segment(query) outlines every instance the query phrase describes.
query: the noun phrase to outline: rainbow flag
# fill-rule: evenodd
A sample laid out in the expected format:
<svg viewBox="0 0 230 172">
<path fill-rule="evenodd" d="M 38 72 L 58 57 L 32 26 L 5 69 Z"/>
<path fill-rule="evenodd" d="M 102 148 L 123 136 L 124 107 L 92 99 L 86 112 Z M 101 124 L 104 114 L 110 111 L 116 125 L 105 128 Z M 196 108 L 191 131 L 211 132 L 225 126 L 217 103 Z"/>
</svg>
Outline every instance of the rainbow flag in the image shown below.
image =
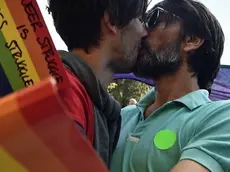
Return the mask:
<svg viewBox="0 0 230 172">
<path fill-rule="evenodd" d="M 60 89 L 64 89 L 68 87 L 69 83 L 59 55 L 55 48 L 47 28 L 37 4 L 35 0 L 0 0 L 0 172 L 77 172 L 109 172 L 102 161 L 95 152 L 84 136 L 79 132 L 70 115 L 63 105 L 58 93 Z"/>
<path fill-rule="evenodd" d="M 21 89 L 35 84 L 51 75 L 56 79 L 59 88 L 63 88 L 67 87 L 69 83 L 60 58 L 58 53 L 54 45 L 36 1 L 37 0 L 0 0 L 0 97 Z"/>
<path fill-rule="evenodd" d="M 85 137 L 79 132 L 76 126 L 71 119 L 71 115 L 67 112 L 58 95 L 58 90 L 55 79 L 51 78 L 48 78 L 31 87 L 26 88 L 6 96 L 0 100 L 0 171 L 3 172 L 108 172 L 108 171 L 101 160 L 94 151 L 92 147 L 87 141 Z"/>
</svg>

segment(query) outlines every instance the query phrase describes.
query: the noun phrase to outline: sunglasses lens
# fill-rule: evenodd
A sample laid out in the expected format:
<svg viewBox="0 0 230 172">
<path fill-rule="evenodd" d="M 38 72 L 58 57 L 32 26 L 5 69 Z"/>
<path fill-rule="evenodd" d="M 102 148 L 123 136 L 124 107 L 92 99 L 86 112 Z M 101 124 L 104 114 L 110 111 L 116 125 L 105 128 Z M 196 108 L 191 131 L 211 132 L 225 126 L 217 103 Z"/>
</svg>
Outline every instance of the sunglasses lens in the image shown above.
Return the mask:
<svg viewBox="0 0 230 172">
<path fill-rule="evenodd" d="M 155 25 L 159 16 L 160 11 L 159 10 L 155 10 L 151 15 L 148 21 L 148 26 L 151 28 L 153 28 Z"/>
<path fill-rule="evenodd" d="M 147 19 L 147 27 L 148 29 L 152 29 L 156 26 L 158 22 L 167 22 L 165 23 L 169 22 L 174 21 L 179 19 L 180 21 L 180 17 L 179 17 L 174 14 L 167 13 L 169 12 L 165 10 L 164 9 L 159 7 L 160 8 L 156 8 L 148 14 Z"/>
</svg>

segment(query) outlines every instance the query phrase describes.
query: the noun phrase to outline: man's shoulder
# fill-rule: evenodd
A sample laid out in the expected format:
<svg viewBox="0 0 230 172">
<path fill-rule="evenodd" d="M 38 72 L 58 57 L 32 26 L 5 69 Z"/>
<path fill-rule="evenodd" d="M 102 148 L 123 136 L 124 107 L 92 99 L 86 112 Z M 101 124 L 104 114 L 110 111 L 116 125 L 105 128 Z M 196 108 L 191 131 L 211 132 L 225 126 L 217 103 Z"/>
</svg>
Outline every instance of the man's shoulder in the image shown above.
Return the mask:
<svg viewBox="0 0 230 172">
<path fill-rule="evenodd" d="M 201 126 L 209 126 L 214 125 L 217 123 L 218 123 L 223 120 L 229 120 L 230 118 L 230 100 L 222 100 L 218 101 L 212 101 L 208 103 L 201 106 L 201 107 L 197 109 L 197 113 L 194 118 L 195 119 L 194 122 L 195 122 Z M 196 111 L 195 112 L 196 114 Z"/>
<path fill-rule="evenodd" d="M 199 110 L 206 114 L 225 113 L 223 114 L 228 113 L 230 112 L 230 100 L 220 100 L 218 101 L 212 101 L 205 104 L 201 106 L 198 110 Z"/>
<path fill-rule="evenodd" d="M 79 78 L 77 76 L 76 77 L 72 71 L 65 67 L 65 69 L 67 76 L 70 81 L 70 87 L 63 90 L 62 91 L 62 95 L 66 97 L 67 98 L 74 98 L 80 102 L 84 104 L 90 104 L 92 103 L 90 98 L 84 86 L 81 82 Z"/>
<path fill-rule="evenodd" d="M 77 76 L 75 75 L 74 74 L 69 68 L 65 67 L 64 68 L 66 73 L 71 85 L 71 87 L 77 87 L 84 88 L 84 87 Z"/>
<path fill-rule="evenodd" d="M 230 106 L 230 100 L 218 100 L 216 101 L 211 101 L 211 105 L 213 106 L 213 105 L 218 107 L 225 106 Z"/>
<path fill-rule="evenodd" d="M 65 106 L 69 112 L 72 116 L 73 120 L 75 120 L 81 127 L 86 133 L 88 137 L 92 144 L 93 137 L 94 117 L 94 113 L 93 104 L 84 86 L 80 81 L 69 69 L 65 67 L 65 69 L 67 76 L 70 81 L 70 87 L 59 91 L 61 98 Z"/>
<path fill-rule="evenodd" d="M 128 116 L 133 114 L 136 113 L 138 114 L 139 113 L 139 109 L 138 109 L 137 105 L 129 105 L 127 106 L 123 108 L 122 107 L 121 114 L 123 116 Z"/>
<path fill-rule="evenodd" d="M 82 98 L 83 99 L 79 99 L 83 101 L 83 100 L 87 99 L 88 101 L 92 101 L 91 100 L 87 92 L 85 87 L 84 86 L 81 82 L 79 78 L 75 75 L 74 74 L 71 70 L 66 67 L 65 66 L 65 70 L 68 78 L 70 82 L 70 87 L 64 90 L 64 92 L 68 92 L 68 94 L 73 94 L 71 95 L 77 97 L 77 96 Z"/>
<path fill-rule="evenodd" d="M 76 120 L 78 121 L 80 116 L 86 116 L 92 113 L 92 102 L 86 90 L 83 85 L 77 77 L 67 68 L 65 68 L 67 75 L 67 76 L 70 81 L 70 87 L 65 89 L 60 90 L 61 99 L 63 100 L 64 104 L 71 113 L 75 119 Z M 83 119 L 80 120 L 83 121 Z"/>
<path fill-rule="evenodd" d="M 189 132 L 184 132 L 183 129 L 183 134 L 181 138 L 181 143 L 183 143 L 184 147 L 182 147 L 182 154 L 180 160 L 190 159 L 202 165 L 211 171 L 228 171 L 230 150 L 230 134 L 229 130 L 230 118 L 229 113 L 230 115 L 230 100 L 222 100 L 220 101 L 212 101 L 199 107 L 191 116 L 194 119 L 190 119 L 186 124 L 186 128 L 187 126 Z M 188 136 L 187 133 L 192 133 Z M 194 125 L 187 125 L 191 123 Z"/>
<path fill-rule="evenodd" d="M 127 123 L 130 121 L 132 121 L 132 120 L 137 118 L 139 115 L 140 111 L 136 105 L 129 105 L 127 106 L 123 108 L 122 107 L 121 114 L 122 120 L 122 124 Z"/>
</svg>

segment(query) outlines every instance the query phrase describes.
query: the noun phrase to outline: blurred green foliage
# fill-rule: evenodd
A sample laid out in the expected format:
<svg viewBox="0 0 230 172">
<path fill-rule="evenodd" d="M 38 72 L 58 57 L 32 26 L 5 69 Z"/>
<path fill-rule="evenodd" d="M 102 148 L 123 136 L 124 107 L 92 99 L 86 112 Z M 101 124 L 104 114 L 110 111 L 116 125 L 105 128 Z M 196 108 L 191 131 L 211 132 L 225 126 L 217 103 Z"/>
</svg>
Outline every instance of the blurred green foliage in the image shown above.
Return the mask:
<svg viewBox="0 0 230 172">
<path fill-rule="evenodd" d="M 122 107 L 124 107 L 128 105 L 130 97 L 131 98 L 133 98 L 139 101 L 141 97 L 145 95 L 152 87 L 144 83 L 139 82 L 134 80 L 123 79 L 119 79 L 112 82 L 108 87 L 108 91 L 110 94 L 112 96 L 120 103 Z"/>
</svg>

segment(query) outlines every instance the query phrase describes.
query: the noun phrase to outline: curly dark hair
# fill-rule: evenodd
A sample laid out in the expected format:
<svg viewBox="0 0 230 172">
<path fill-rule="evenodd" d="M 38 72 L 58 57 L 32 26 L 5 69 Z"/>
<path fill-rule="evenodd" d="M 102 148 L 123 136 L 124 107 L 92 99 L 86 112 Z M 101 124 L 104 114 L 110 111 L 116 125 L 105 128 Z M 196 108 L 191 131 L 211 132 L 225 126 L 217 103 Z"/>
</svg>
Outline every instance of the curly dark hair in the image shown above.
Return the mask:
<svg viewBox="0 0 230 172">
<path fill-rule="evenodd" d="M 109 15 L 111 24 L 121 28 L 127 25 L 131 20 L 135 18 L 140 17 L 145 13 L 148 4 L 148 0 L 49 0 L 48 10 L 52 15 L 56 29 L 59 34 L 66 44 L 69 50 L 76 48 L 83 48 L 87 53 L 89 48 L 98 46 L 99 42 L 102 38 L 101 29 L 101 20 L 106 11 Z"/>
<path fill-rule="evenodd" d="M 220 68 L 220 60 L 223 53 L 225 38 L 222 28 L 220 24 L 214 15 L 201 3 L 197 1 L 193 0 L 165 0 L 153 6 L 153 10 L 156 7 L 160 7 L 166 10 L 171 13 L 176 15 L 180 17 L 182 21 L 182 31 L 181 29 L 182 39 L 183 39 L 187 36 L 194 37 L 198 37 L 204 40 L 204 44 L 196 50 L 192 52 L 189 52 L 187 61 L 191 71 L 194 73 L 194 76 L 197 76 L 200 89 L 206 89 L 210 91 L 215 78 Z"/>
</svg>

